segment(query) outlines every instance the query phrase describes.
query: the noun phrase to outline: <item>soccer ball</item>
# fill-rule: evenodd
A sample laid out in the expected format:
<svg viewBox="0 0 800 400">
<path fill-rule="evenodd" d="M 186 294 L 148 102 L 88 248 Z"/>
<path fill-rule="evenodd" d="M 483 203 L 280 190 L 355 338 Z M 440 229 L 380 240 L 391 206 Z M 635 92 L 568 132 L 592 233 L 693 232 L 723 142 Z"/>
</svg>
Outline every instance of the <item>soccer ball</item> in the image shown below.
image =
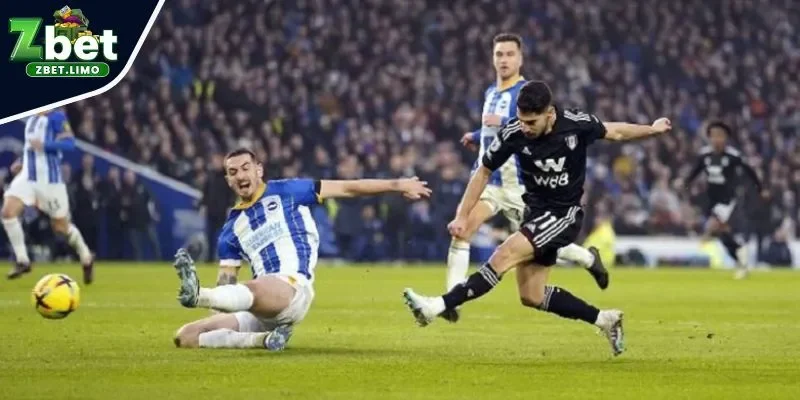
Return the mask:
<svg viewBox="0 0 800 400">
<path fill-rule="evenodd" d="M 63 319 L 78 308 L 80 300 L 80 289 L 77 283 L 73 279 L 66 275 L 62 274 L 48 274 L 40 279 L 36 284 L 32 291 L 31 298 L 32 303 L 38 313 L 42 316 L 48 319 Z"/>
</svg>

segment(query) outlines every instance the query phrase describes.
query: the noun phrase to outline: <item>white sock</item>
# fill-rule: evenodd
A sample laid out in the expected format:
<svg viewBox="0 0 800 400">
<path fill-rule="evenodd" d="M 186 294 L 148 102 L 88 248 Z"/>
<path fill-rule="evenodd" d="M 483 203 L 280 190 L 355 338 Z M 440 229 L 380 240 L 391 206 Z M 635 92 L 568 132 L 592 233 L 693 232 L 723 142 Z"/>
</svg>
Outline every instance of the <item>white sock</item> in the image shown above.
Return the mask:
<svg viewBox="0 0 800 400">
<path fill-rule="evenodd" d="M 199 343 L 199 347 L 204 348 L 263 348 L 267 333 L 263 332 L 239 332 L 228 329 L 219 329 L 208 332 L 202 333 L 198 336 Z"/>
<path fill-rule="evenodd" d="M 469 267 L 470 247 L 470 243 L 462 240 L 454 239 L 451 242 L 448 253 L 447 264 L 447 286 L 446 288 L 448 291 L 458 284 L 463 282 L 466 278 Z"/>
<path fill-rule="evenodd" d="M 574 262 L 585 268 L 589 268 L 594 263 L 595 259 L 594 255 L 585 248 L 573 243 L 559 249 L 557 253 L 558 258 Z"/>
<path fill-rule="evenodd" d="M 78 229 L 74 224 L 70 224 L 67 234 L 67 240 L 69 245 L 78 253 L 80 260 L 82 264 L 89 264 L 92 260 L 92 256 L 90 250 L 86 244 L 83 237 L 81 233 Z"/>
<path fill-rule="evenodd" d="M 249 310 L 253 303 L 254 298 L 253 294 L 248 287 L 242 284 L 234 284 L 232 285 L 223 285 L 212 288 L 200 288 L 198 302 L 197 306 L 199 307 L 215 309 L 220 311 L 229 312 L 245 311 Z"/>
<path fill-rule="evenodd" d="M 446 306 L 443 297 L 440 296 L 438 297 L 433 298 L 432 302 L 432 306 L 434 310 L 434 314 L 438 315 L 446 310 Z"/>
<path fill-rule="evenodd" d="M 30 264 L 25 242 L 24 232 L 21 224 L 18 218 L 14 218 L 10 219 L 2 219 L 2 223 L 13 249 L 15 256 L 17 262 L 23 264 Z"/>
</svg>

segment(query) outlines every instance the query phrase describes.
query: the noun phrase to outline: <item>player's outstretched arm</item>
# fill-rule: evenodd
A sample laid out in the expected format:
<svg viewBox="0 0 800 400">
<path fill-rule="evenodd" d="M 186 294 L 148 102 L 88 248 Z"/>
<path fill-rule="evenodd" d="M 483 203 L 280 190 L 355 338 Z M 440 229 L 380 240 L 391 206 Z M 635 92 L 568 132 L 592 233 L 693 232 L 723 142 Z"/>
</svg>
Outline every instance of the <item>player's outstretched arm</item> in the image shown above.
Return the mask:
<svg viewBox="0 0 800 400">
<path fill-rule="evenodd" d="M 347 198 L 380 194 L 387 193 L 402 193 L 404 197 L 414 200 L 429 197 L 431 193 L 426 181 L 421 181 L 416 177 L 411 178 L 393 179 L 388 180 L 384 179 L 335 180 L 322 180 L 319 195 L 321 199 L 334 198 Z"/>
<path fill-rule="evenodd" d="M 605 139 L 616 141 L 627 141 L 640 139 L 667 132 L 671 129 L 671 123 L 669 119 L 665 118 L 660 118 L 651 125 L 645 125 L 620 122 L 607 122 L 603 124 L 606 129 Z"/>
<path fill-rule="evenodd" d="M 492 171 L 481 163 L 478 167 L 470 179 L 461 201 L 457 209 L 455 218 L 448 226 L 450 233 L 456 237 L 460 237 L 466 229 L 469 215 L 479 200 L 489 181 Z"/>
</svg>

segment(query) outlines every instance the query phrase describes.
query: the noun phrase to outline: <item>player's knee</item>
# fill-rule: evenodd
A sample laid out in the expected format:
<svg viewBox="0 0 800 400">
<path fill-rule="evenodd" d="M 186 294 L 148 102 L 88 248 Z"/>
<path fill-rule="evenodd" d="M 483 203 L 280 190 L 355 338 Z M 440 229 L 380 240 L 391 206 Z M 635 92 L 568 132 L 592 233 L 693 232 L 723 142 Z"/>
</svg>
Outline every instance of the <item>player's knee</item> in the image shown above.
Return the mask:
<svg viewBox="0 0 800 400">
<path fill-rule="evenodd" d="M 63 234 L 68 234 L 69 224 L 65 219 L 52 219 L 51 222 L 52 229 L 56 232 Z"/>
<path fill-rule="evenodd" d="M 196 323 L 190 323 L 181 327 L 176 333 L 174 337 L 174 342 L 177 348 L 195 348 L 199 347 L 199 336 L 202 332 L 201 326 Z"/>
<path fill-rule="evenodd" d="M 530 293 L 520 294 L 520 300 L 522 305 L 526 307 L 535 308 L 540 308 L 544 301 L 544 295 L 538 293 L 532 294 Z"/>
<path fill-rule="evenodd" d="M 7 199 L 3 204 L 1 211 L 0 209 L 0 213 L 3 219 L 13 219 L 18 217 L 20 213 L 20 208 L 16 206 L 13 202 Z"/>
<path fill-rule="evenodd" d="M 498 274 L 501 274 L 512 268 L 516 264 L 515 260 L 517 257 L 509 246 L 501 244 L 495 251 L 489 259 L 489 263 Z"/>
</svg>

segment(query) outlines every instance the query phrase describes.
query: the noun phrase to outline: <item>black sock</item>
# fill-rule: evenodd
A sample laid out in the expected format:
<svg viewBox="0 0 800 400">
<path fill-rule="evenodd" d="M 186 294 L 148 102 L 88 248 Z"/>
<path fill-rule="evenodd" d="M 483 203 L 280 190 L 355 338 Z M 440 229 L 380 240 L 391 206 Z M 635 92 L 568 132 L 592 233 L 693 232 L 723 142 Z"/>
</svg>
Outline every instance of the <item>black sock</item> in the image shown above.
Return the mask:
<svg viewBox="0 0 800 400">
<path fill-rule="evenodd" d="M 727 232 L 721 234 L 719 238 L 729 254 L 732 258 L 738 262 L 738 258 L 736 254 L 737 250 L 740 248 L 740 244 L 736 240 L 731 233 Z"/>
<path fill-rule="evenodd" d="M 453 309 L 468 301 L 475 299 L 487 293 L 498 284 L 501 278 L 493 269 L 489 263 L 486 263 L 476 272 L 469 276 L 466 281 L 453 287 L 448 293 L 442 296 L 444 300 L 445 306 L 449 309 Z"/>
<path fill-rule="evenodd" d="M 599 313 L 599 309 L 574 296 L 565 289 L 547 285 L 545 288 L 545 297 L 543 302 L 538 308 L 543 311 L 547 311 L 568 319 L 578 319 L 591 324 L 595 323 Z"/>
</svg>

